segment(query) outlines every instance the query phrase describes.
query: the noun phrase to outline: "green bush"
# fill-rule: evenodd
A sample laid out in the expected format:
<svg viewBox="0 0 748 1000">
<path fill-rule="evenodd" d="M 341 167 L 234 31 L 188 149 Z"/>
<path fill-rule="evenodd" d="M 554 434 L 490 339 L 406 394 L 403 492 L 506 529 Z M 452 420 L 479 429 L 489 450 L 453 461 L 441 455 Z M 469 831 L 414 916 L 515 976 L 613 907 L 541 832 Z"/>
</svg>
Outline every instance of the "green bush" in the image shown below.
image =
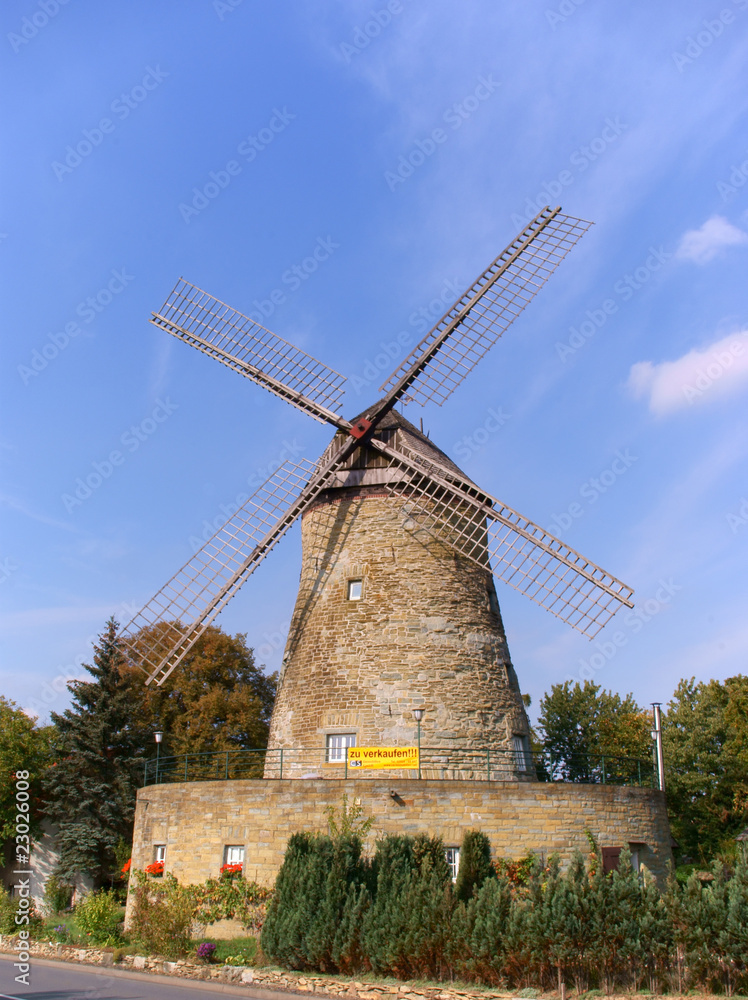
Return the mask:
<svg viewBox="0 0 748 1000">
<path fill-rule="evenodd" d="M 18 933 L 18 926 L 15 922 L 15 917 L 18 911 L 18 902 L 12 899 L 4 887 L 0 886 L 0 933 L 7 935 Z"/>
<path fill-rule="evenodd" d="M 261 930 L 266 916 L 267 907 L 272 891 L 242 877 L 219 877 L 208 879 L 203 886 L 194 887 L 198 901 L 195 918 L 199 923 L 207 925 L 221 919 L 237 919 L 248 930 L 257 934 Z"/>
<path fill-rule="evenodd" d="M 121 939 L 121 925 L 123 917 L 121 905 L 112 890 L 100 890 L 86 895 L 74 908 L 74 916 L 77 926 L 92 942 L 102 945 L 110 945 L 117 944 Z"/>
<path fill-rule="evenodd" d="M 486 879 L 495 875 L 491 860 L 491 850 L 489 838 L 481 831 L 467 831 L 464 835 L 460 851 L 460 860 L 458 874 L 454 889 L 454 894 L 456 899 L 467 903 L 473 895 L 475 890 L 480 889 Z"/>
<path fill-rule="evenodd" d="M 36 910 L 33 901 L 27 912 L 29 922 L 17 923 L 16 918 L 20 911 L 19 901 L 11 897 L 7 891 L 0 885 L 0 934 L 15 935 L 22 929 L 28 929 L 33 936 L 37 934 L 43 922 L 41 917 Z"/>
<path fill-rule="evenodd" d="M 168 871 L 157 881 L 147 876 L 144 872 L 135 872 L 132 893 L 132 911 L 131 934 L 150 952 L 162 955 L 167 958 L 178 958 L 187 954 L 192 947 L 191 930 L 198 904 L 196 887 L 180 886 L 177 879 Z"/>
<path fill-rule="evenodd" d="M 59 879 L 57 875 L 53 875 L 46 881 L 44 892 L 44 911 L 48 916 L 52 916 L 69 908 L 71 903 L 73 887 Z"/>
<path fill-rule="evenodd" d="M 364 883 L 366 868 L 361 856 L 362 844 L 358 835 L 341 835 L 335 838 L 299 833 L 290 838 L 285 857 L 277 878 L 275 891 L 262 931 L 262 948 L 271 959 L 295 969 L 317 968 L 324 972 L 337 971 L 339 967 L 333 955 L 340 952 L 340 941 L 336 950 L 336 937 L 341 926 L 351 887 L 356 888 Z"/>
<path fill-rule="evenodd" d="M 522 990 L 528 996 L 569 985 L 589 996 L 623 991 L 683 992 L 694 989 L 732 994 L 748 989 L 748 863 L 742 859 L 733 869 L 717 863 L 710 874 L 691 877 L 684 887 L 673 877 L 663 894 L 645 869 L 634 871 L 628 851 L 622 850 L 617 872 L 604 872 L 596 844 L 587 860 L 578 852 L 563 873 L 556 857 L 543 864 L 533 857 L 495 865 L 496 871 L 479 885 L 479 864 L 470 863 L 472 888 L 467 902 L 454 897 L 441 841 L 424 837 L 389 836 L 378 841 L 374 859 L 362 859 L 349 843 L 298 833 L 291 838 L 261 940 L 270 960 L 295 968 L 360 974 L 368 971 L 405 978 L 462 979 Z M 485 842 L 473 835 L 473 855 L 484 858 Z"/>
</svg>

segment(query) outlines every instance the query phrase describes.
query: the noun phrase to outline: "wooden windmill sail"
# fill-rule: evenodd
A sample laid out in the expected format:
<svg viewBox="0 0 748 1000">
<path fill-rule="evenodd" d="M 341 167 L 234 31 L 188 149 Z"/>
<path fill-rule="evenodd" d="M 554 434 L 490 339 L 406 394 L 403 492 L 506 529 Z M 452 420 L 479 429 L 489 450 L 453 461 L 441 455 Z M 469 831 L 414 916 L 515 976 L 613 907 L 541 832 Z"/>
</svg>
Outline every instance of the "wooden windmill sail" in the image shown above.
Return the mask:
<svg viewBox="0 0 748 1000">
<path fill-rule="evenodd" d="M 460 297 L 382 386 L 383 396 L 352 421 L 339 416 L 344 377 L 182 279 L 151 322 L 336 429 L 335 438 L 317 462 L 287 462 L 216 533 L 127 625 L 125 637 L 148 631 L 151 644 L 137 648 L 150 683 L 162 684 L 229 600 L 296 520 L 302 518 L 303 568 L 271 729 L 271 747 L 313 747 L 336 733 L 351 735 L 360 743 L 408 743 L 413 707 L 427 704 L 431 737 L 447 745 L 511 747 L 512 738 L 527 734 L 527 722 L 507 646 L 491 573 L 592 639 L 623 604 L 630 607 L 633 590 L 468 479 L 455 465 L 393 408 L 398 403 L 443 403 L 532 299 L 591 224 L 546 207 Z"/>
</svg>

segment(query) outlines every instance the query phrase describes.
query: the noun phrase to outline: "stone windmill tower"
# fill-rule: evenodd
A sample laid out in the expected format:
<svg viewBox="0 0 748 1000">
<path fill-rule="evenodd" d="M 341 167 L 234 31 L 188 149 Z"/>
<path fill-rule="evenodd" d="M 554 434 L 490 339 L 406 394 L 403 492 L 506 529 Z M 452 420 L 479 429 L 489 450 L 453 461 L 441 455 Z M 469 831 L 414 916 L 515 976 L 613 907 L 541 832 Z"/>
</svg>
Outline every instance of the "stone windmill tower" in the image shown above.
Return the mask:
<svg viewBox="0 0 748 1000">
<path fill-rule="evenodd" d="M 182 279 L 151 322 L 337 429 L 332 442 L 316 463 L 286 463 L 149 602 L 125 629 L 126 638 L 146 629 L 153 638 L 149 649 L 137 648 L 149 682 L 163 683 L 218 613 L 295 521 L 302 521 L 303 566 L 271 727 L 270 748 L 295 750 L 296 764 L 283 776 L 307 776 L 312 769 L 339 761 L 346 745 L 402 746 L 414 743 L 414 709 L 425 708 L 424 742 L 442 749 L 515 751 L 520 771 L 528 727 L 516 675 L 510 661 L 493 576 L 514 587 L 591 638 L 623 604 L 631 606 L 632 590 L 469 480 L 446 455 L 394 408 L 397 403 L 443 403 L 530 301 L 590 225 L 546 207 L 485 270 L 381 387 L 384 396 L 351 422 L 338 415 L 343 377 Z"/>
</svg>

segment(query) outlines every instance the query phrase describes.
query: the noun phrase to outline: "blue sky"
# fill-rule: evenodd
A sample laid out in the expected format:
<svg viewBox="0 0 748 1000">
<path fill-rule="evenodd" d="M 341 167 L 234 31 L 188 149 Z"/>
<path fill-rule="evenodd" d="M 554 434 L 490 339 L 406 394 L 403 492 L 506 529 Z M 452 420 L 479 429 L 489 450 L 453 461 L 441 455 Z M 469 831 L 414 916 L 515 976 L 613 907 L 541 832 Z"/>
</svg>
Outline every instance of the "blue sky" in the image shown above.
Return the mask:
<svg viewBox="0 0 748 1000">
<path fill-rule="evenodd" d="M 290 454 L 316 460 L 330 430 L 147 323 L 180 275 L 244 312 L 263 313 L 266 326 L 351 378 L 344 411 L 350 418 L 377 397 L 377 387 L 416 341 L 425 314 L 435 319 L 546 202 L 596 224 L 528 309 L 445 406 L 405 411 L 479 484 L 636 588 L 636 612 L 619 614 L 592 643 L 502 584 L 498 594 L 520 683 L 536 703 L 551 684 L 587 677 L 646 703 L 667 700 L 680 677 L 723 678 L 747 669 L 746 556 L 748 549 L 748 308 L 745 295 L 748 258 L 748 0 L 668 0 L 654 7 L 571 0 L 330 2 L 42 0 L 8 0 L 3 6 L 5 116 L 0 237 L 3 273 L 3 528 L 0 549 L 1 692 L 42 717 L 69 704 L 65 684 L 91 657 L 91 642 L 111 613 L 124 623 L 186 560 L 208 524 L 218 525 L 235 498 Z M 244 631 L 268 669 L 277 669 L 299 577 L 298 528 L 277 548 L 218 620 L 230 632 Z M 76 503 L 76 482 L 94 474 L 101 484 Z M 320 265 L 308 275 L 302 264 L 319 247 Z"/>
</svg>

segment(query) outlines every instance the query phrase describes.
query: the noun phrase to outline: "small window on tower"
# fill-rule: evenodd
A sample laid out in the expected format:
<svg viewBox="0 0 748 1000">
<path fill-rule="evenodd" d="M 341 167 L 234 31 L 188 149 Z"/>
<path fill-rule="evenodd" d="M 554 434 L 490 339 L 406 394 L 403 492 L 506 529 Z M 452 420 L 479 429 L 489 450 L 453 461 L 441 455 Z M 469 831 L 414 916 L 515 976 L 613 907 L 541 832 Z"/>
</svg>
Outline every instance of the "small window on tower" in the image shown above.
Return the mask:
<svg viewBox="0 0 748 1000">
<path fill-rule="evenodd" d="M 358 601 L 362 599 L 362 579 L 353 579 L 348 581 L 348 600 L 354 601 Z"/>
<path fill-rule="evenodd" d="M 224 850 L 224 865 L 243 865 L 245 857 L 245 847 L 242 845 L 225 845 Z"/>
<path fill-rule="evenodd" d="M 445 850 L 445 856 L 451 875 L 451 879 L 453 883 L 456 882 L 459 870 L 460 856 L 460 847 L 447 847 Z"/>
<path fill-rule="evenodd" d="M 356 746 L 356 733 L 340 733 L 326 735 L 326 763 L 344 763 L 347 759 L 347 749 Z"/>
<path fill-rule="evenodd" d="M 514 750 L 515 765 L 518 770 L 525 771 L 529 770 L 532 764 L 532 760 L 530 750 L 528 737 L 526 735 L 516 734 L 512 737 L 513 752 Z"/>
</svg>

